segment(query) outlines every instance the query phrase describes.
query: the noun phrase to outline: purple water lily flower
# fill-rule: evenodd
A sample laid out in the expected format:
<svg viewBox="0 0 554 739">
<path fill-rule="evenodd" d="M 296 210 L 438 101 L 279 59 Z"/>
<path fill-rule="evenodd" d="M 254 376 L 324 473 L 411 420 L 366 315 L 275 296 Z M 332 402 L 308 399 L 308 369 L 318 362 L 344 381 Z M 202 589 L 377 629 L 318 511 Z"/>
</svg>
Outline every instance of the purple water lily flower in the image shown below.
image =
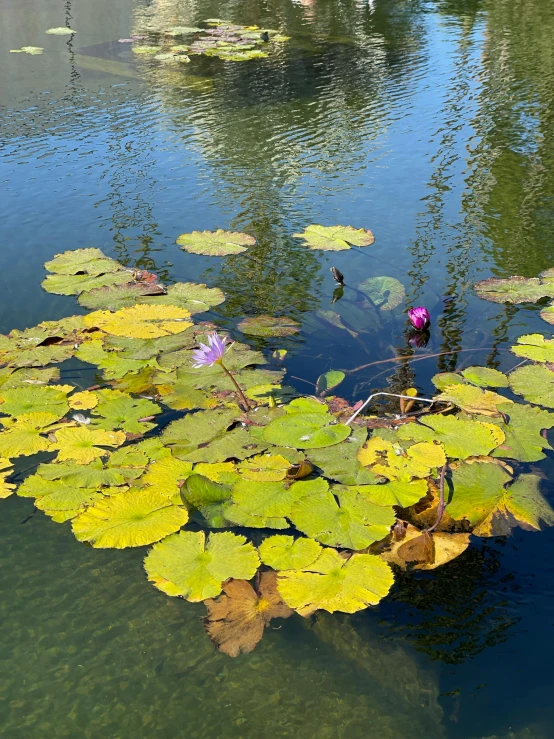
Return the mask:
<svg viewBox="0 0 554 739">
<path fill-rule="evenodd" d="M 204 366 L 210 366 L 217 362 L 220 363 L 228 347 L 228 336 L 221 337 L 215 332 L 208 335 L 208 345 L 200 343 L 200 349 L 193 351 L 194 368 L 198 368 Z"/>
<path fill-rule="evenodd" d="M 427 329 L 430 325 L 431 321 L 429 312 L 425 307 L 420 306 L 411 308 L 408 311 L 408 317 L 410 322 L 414 328 L 420 331 Z"/>
</svg>

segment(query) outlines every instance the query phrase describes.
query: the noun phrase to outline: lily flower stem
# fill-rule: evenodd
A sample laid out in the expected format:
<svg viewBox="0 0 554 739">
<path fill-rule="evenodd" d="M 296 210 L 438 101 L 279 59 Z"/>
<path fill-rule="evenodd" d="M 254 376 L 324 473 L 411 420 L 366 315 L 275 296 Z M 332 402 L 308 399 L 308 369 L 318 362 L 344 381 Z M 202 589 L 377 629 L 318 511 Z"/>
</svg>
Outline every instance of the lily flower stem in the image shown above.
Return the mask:
<svg viewBox="0 0 554 739">
<path fill-rule="evenodd" d="M 445 508 L 445 498 L 444 494 L 445 482 L 445 477 L 448 463 L 446 461 L 441 470 L 439 488 L 439 503 L 437 509 L 437 518 L 433 526 L 427 529 L 426 528 L 427 533 L 431 533 L 437 528 L 441 521 Z"/>
<path fill-rule="evenodd" d="M 234 377 L 221 361 L 219 363 L 223 370 L 230 379 L 234 385 L 239 396 L 241 402 L 243 406 L 243 410 L 248 411 L 250 408 L 250 404 L 246 398 L 242 390 L 238 384 Z"/>
</svg>

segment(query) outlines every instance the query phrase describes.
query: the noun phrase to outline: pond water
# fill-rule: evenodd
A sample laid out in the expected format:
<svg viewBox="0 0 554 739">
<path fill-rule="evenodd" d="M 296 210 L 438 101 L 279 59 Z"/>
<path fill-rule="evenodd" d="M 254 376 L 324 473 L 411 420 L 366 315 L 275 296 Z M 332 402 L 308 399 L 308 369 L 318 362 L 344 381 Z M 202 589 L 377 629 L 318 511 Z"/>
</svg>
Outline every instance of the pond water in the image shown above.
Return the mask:
<svg viewBox="0 0 554 739">
<path fill-rule="evenodd" d="M 349 401 L 366 397 L 372 389 L 399 391 L 411 385 L 429 394 L 433 373 L 481 363 L 509 371 L 519 360 L 507 350 L 514 338 L 528 331 L 546 331 L 537 305 L 505 306 L 481 301 L 471 292 L 474 282 L 489 276 L 535 275 L 554 264 L 554 7 L 550 0 L 377 0 L 221 1 L 211 0 L 64 0 L 3 0 L 0 22 L 1 90 L 1 333 L 82 311 L 73 298 L 50 295 L 40 289 L 44 262 L 63 250 L 94 245 L 128 265 L 155 271 L 166 281 L 191 280 L 222 288 L 228 298 L 209 317 L 230 331 L 245 314 L 289 315 L 303 324 L 297 337 L 254 342 L 266 351 L 287 348 L 287 382 L 309 393 L 319 374 L 405 355 L 410 361 L 378 364 L 349 374 L 340 391 Z M 1 504 L 0 717 L 6 739 L 53 737 L 211 737 L 380 738 L 539 739 L 553 737 L 554 528 L 537 535 L 517 529 L 509 539 L 476 539 L 465 554 L 435 573 L 401 576 L 391 595 L 376 608 L 350 616 L 324 613 L 309 621 L 296 616 L 269 630 L 254 653 L 233 660 L 214 651 L 202 628 L 203 607 L 165 596 L 145 582 L 141 551 L 93 550 L 75 542 L 68 525 L 57 526 L 40 513 L 27 521 L 33 502 L 14 496 Z M 283 30 L 292 39 L 268 58 L 235 64 L 201 56 L 177 68 L 135 54 L 117 39 L 170 25 L 192 25 L 212 16 Z M 434 319 L 428 347 L 412 347 L 403 315 L 374 325 L 358 311 L 351 287 L 335 302 L 331 265 L 341 269 L 349 286 L 381 274 L 398 279 L 406 288 L 406 305 L 426 304 Z M 181 232 L 217 228 L 246 231 L 259 241 L 248 255 L 216 259 L 184 253 L 174 242 Z M 312 222 L 371 228 L 376 238 L 373 247 L 336 253 L 309 251 L 291 236 Z M 66 25 L 78 31 L 74 36 L 45 35 L 45 29 Z M 320 311 L 338 312 L 350 330 L 330 324 Z M 45 47 L 43 55 L 9 54 L 25 45 Z M 539 466 L 547 476 L 554 477 L 553 455 Z"/>
</svg>

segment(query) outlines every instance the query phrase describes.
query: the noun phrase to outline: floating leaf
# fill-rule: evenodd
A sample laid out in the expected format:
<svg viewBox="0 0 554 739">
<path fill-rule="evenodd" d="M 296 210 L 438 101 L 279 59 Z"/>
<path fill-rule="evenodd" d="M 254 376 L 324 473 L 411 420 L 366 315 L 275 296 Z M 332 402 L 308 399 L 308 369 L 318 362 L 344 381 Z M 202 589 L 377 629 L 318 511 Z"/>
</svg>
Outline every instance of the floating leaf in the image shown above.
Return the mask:
<svg viewBox="0 0 554 739">
<path fill-rule="evenodd" d="M 63 253 L 55 255 L 54 259 L 45 263 L 45 267 L 48 271 L 56 274 L 69 275 L 76 275 L 84 273 L 95 276 L 96 275 L 118 272 L 124 269 L 120 263 L 106 256 L 100 249 L 94 248 L 88 248 L 84 249 L 70 250 Z M 127 275 L 129 279 L 129 271 Z"/>
<path fill-rule="evenodd" d="M 300 413 L 320 413 L 329 415 L 329 410 L 327 404 L 313 397 L 300 397 L 292 400 L 284 409 L 287 414 Z"/>
<path fill-rule="evenodd" d="M 499 303 L 512 303 L 517 304 L 527 302 L 535 302 L 544 297 L 554 297 L 554 282 L 547 279 L 544 281 L 538 278 L 527 278 L 518 276 L 514 276 L 506 279 L 491 278 L 476 283 L 474 287 L 475 291 L 479 297 L 492 302 Z"/>
<path fill-rule="evenodd" d="M 285 317 L 273 317 L 265 315 L 244 318 L 236 327 L 241 331 L 246 334 L 265 337 L 272 337 L 277 336 L 282 337 L 298 333 L 299 329 L 299 324 L 292 319 Z"/>
<path fill-rule="evenodd" d="M 183 418 L 173 422 L 166 427 L 162 435 L 162 442 L 171 448 L 176 456 L 180 457 L 195 450 L 198 446 L 207 444 L 211 441 L 222 437 L 238 415 L 238 409 L 219 409 L 211 411 L 201 411 L 187 415 Z"/>
<path fill-rule="evenodd" d="M 233 657 L 251 652 L 262 638 L 264 629 L 273 618 L 286 618 L 294 613 L 283 601 L 277 589 L 276 572 L 263 572 L 260 577 L 257 593 L 246 580 L 230 580 L 223 588 L 224 593 L 215 600 L 209 599 L 205 601 L 208 612 L 204 624 L 209 637 L 219 650 Z"/>
<path fill-rule="evenodd" d="M 358 285 L 358 289 L 367 295 L 374 306 L 382 311 L 388 311 L 392 310 L 402 303 L 405 297 L 405 289 L 401 282 L 392 277 L 384 276 L 379 276 L 366 279 Z"/>
<path fill-rule="evenodd" d="M 491 391 L 481 389 L 472 385 L 467 385 L 457 384 L 446 388 L 437 398 L 438 400 L 456 405 L 467 413 L 472 414 L 478 414 L 490 416 L 500 416 L 497 406 L 502 403 L 512 402 L 506 398 Z"/>
<path fill-rule="evenodd" d="M 41 55 L 45 49 L 41 47 L 28 46 L 24 46 L 17 50 L 13 49 L 10 50 L 10 53 L 25 53 L 31 55 Z"/>
<path fill-rule="evenodd" d="M 376 604 L 387 595 L 394 581 L 392 572 L 389 565 L 376 556 L 365 554 L 355 554 L 346 561 L 334 549 L 325 549 L 314 563 L 303 570 L 281 572 L 278 579 L 278 589 L 284 601 L 301 615 L 307 617 L 320 608 L 331 612 L 340 611 L 352 613 Z"/>
<path fill-rule="evenodd" d="M 161 354 L 170 354 L 185 348 L 194 348 L 197 344 L 198 327 L 193 326 L 177 334 L 148 339 L 127 338 L 116 336 L 106 336 L 103 342 L 106 349 L 117 352 L 119 357 L 132 360 L 148 360 L 156 358 Z"/>
<path fill-rule="evenodd" d="M 143 46 L 135 46 L 131 49 L 133 53 L 140 54 L 157 54 L 161 50 L 162 46 L 149 46 L 145 45 Z"/>
<path fill-rule="evenodd" d="M 358 246 L 368 246 L 374 243 L 374 237 L 370 230 L 363 229 L 356 229 L 350 226 L 334 226 L 328 227 L 312 224 L 307 227 L 303 233 L 297 233 L 293 234 L 294 237 L 303 239 L 303 245 L 307 246 L 311 249 L 320 249 L 326 251 L 337 251 L 350 249 L 351 245 Z"/>
<path fill-rule="evenodd" d="M 185 454 L 180 451 L 175 452 L 176 456 L 195 462 L 205 462 L 210 463 L 223 462 L 229 459 L 242 460 L 265 451 L 269 445 L 255 438 L 249 428 L 236 428 L 202 446 Z"/>
<path fill-rule="evenodd" d="M 517 525 L 530 530 L 540 530 L 541 520 L 548 525 L 554 524 L 554 512 L 539 490 L 540 478 L 535 475 L 521 475 L 510 487 L 505 487 L 511 478 L 503 468 L 497 465 L 483 462 L 471 464 L 465 463 L 456 468 L 452 474 L 453 494 L 452 501 L 447 508 L 449 515 L 458 520 L 464 518 L 472 525 L 474 534 L 481 536 L 493 536 L 509 534 L 512 528 Z"/>
<path fill-rule="evenodd" d="M 229 525 L 227 512 L 231 504 L 231 487 L 217 482 L 201 474 L 197 474 L 195 468 L 195 473 L 188 477 L 182 489 L 182 494 L 185 500 L 197 509 L 203 518 L 205 524 L 212 528 L 223 528 Z M 203 473 L 202 467 L 206 468 L 209 465 L 197 465 Z"/>
<path fill-rule="evenodd" d="M 12 494 L 16 488 L 16 485 L 7 482 L 6 478 L 13 474 L 13 468 L 10 459 L 0 458 L 0 499 L 6 498 Z"/>
<path fill-rule="evenodd" d="M 541 310 L 540 315 L 541 318 L 550 324 L 554 324 L 554 304 L 551 303 L 546 307 Z"/>
<path fill-rule="evenodd" d="M 528 401 L 542 405 L 549 408 L 554 408 L 554 372 L 545 366 L 535 365 L 531 365 L 518 368 L 509 375 L 510 386 L 514 393 L 521 395 Z"/>
<path fill-rule="evenodd" d="M 171 499 L 179 493 L 184 482 L 192 473 L 192 464 L 175 458 L 170 454 L 154 462 L 150 465 L 146 473 L 141 477 L 140 484 L 147 486 L 153 486 L 165 496 Z"/>
<path fill-rule="evenodd" d="M 172 36 L 177 36 L 182 35 L 193 34 L 202 31 L 202 29 L 195 27 L 180 26 L 176 26 L 169 29 L 164 30 L 164 34 Z"/>
<path fill-rule="evenodd" d="M 89 410 L 96 407 L 99 399 L 96 393 L 88 391 L 74 393 L 68 400 L 69 407 L 75 410 Z"/>
<path fill-rule="evenodd" d="M 374 436 L 362 447 L 358 454 L 358 460 L 365 466 L 370 466 L 375 474 L 381 475 L 390 480 L 403 480 L 407 481 L 414 477 L 421 478 L 429 476 L 434 468 L 440 467 L 445 463 L 446 459 L 443 448 L 433 443 L 418 443 L 411 446 L 405 451 L 391 442 Z"/>
<path fill-rule="evenodd" d="M 57 27 L 55 28 L 50 28 L 44 32 L 51 35 L 71 35 L 77 33 L 77 32 L 68 27 Z"/>
<path fill-rule="evenodd" d="M 297 528 L 308 536 L 330 546 L 359 550 L 365 548 L 374 542 L 384 538 L 389 532 L 395 521 L 394 510 L 373 503 L 364 495 L 359 493 L 355 488 L 334 488 L 335 496 L 329 491 L 303 497 L 293 505 L 290 519 Z"/>
<path fill-rule="evenodd" d="M 426 480 L 416 479 L 418 480 L 408 481 L 403 480 L 391 481 L 385 484 L 371 485 L 358 485 L 356 489 L 358 493 L 364 496 L 371 502 L 377 505 L 384 506 L 393 506 L 408 507 L 413 505 L 422 499 L 427 493 L 428 488 Z"/>
<path fill-rule="evenodd" d="M 459 384 L 465 384 L 466 381 L 462 375 L 457 373 L 451 372 L 445 372 L 443 373 L 439 373 L 435 375 L 431 378 L 432 383 L 436 386 L 438 390 L 444 391 L 448 387 Z"/>
<path fill-rule="evenodd" d="M 492 368 L 476 366 L 471 366 L 462 371 L 462 374 L 464 378 L 474 385 L 482 387 L 508 387 L 509 385 L 508 378 L 504 373 Z M 445 389 L 443 387 L 438 389 Z M 450 384 L 456 384 L 455 382 Z"/>
<path fill-rule="evenodd" d="M 107 455 L 107 450 L 98 447 L 105 446 L 111 447 L 119 446 L 126 441 L 125 433 L 100 430 L 91 430 L 83 426 L 61 428 L 55 431 L 55 440 L 50 449 L 59 449 L 58 460 L 75 460 L 82 464 L 87 464 L 99 457 Z"/>
<path fill-rule="evenodd" d="M 206 543 L 204 532 L 183 532 L 167 538 L 152 548 L 145 559 L 144 564 L 148 578 L 159 589 L 171 596 L 180 596 L 194 602 L 216 597 L 222 591 L 223 583 L 230 578 L 248 580 L 253 577 L 259 565 L 259 559 L 255 549 L 244 537 L 227 532 L 210 534 Z"/>
<path fill-rule="evenodd" d="M 9 418 L 1 420 L 5 429 L 0 435 L 0 457 L 7 458 L 13 458 L 25 455 L 31 455 L 43 451 L 47 451 L 50 447 L 49 441 L 41 435 L 54 423 L 58 420 L 58 416 L 53 414 L 41 412 L 21 415 L 16 419 Z"/>
<path fill-rule="evenodd" d="M 471 456 L 486 456 L 494 449 L 504 442 L 505 436 L 503 431 L 495 424 L 457 418 L 456 416 L 427 415 L 423 418 L 421 423 L 411 423 L 401 426 L 398 430 L 398 438 L 419 441 L 439 442 L 444 446 L 447 456 L 456 459 L 465 459 Z"/>
<path fill-rule="evenodd" d="M 343 381 L 346 376 L 344 372 L 336 370 L 331 370 L 319 376 L 316 382 L 316 393 L 320 395 L 338 386 Z"/>
<path fill-rule="evenodd" d="M 129 272 L 124 271 L 110 273 L 97 275 L 81 274 L 72 275 L 68 274 L 60 274 L 48 275 L 42 283 L 42 287 L 48 292 L 63 295 L 78 295 L 83 292 L 110 285 L 127 283 L 129 279 Z"/>
<path fill-rule="evenodd" d="M 553 449 L 541 433 L 542 430 L 554 427 L 554 414 L 530 405 L 512 403 L 505 406 L 500 405 L 499 410 L 509 417 L 509 423 L 498 422 L 505 435 L 505 441 L 497 447 L 491 455 L 495 457 L 505 457 L 525 462 L 533 462 L 546 458 L 542 449 Z"/>
<path fill-rule="evenodd" d="M 122 284 L 115 284 L 99 287 L 89 291 L 81 293 L 78 299 L 79 304 L 89 309 L 97 309 L 102 308 L 114 311 L 124 307 L 132 306 L 138 303 L 148 303 L 147 296 L 165 295 L 166 289 L 157 283 L 143 282 L 127 282 Z"/>
<path fill-rule="evenodd" d="M 233 462 L 225 462 L 221 463 L 197 463 L 194 468 L 194 473 L 204 476 L 215 482 L 231 485 L 240 480 L 241 478 L 237 471 L 236 466 Z"/>
<path fill-rule="evenodd" d="M 290 465 L 289 461 L 280 455 L 264 454 L 252 458 L 244 462 L 237 467 L 243 479 L 263 482 L 277 482 L 285 479 Z"/>
<path fill-rule="evenodd" d="M 57 382 L 60 378 L 60 372 L 58 368 L 44 368 L 46 369 L 30 368 L 14 369 L 10 367 L 5 367 L 0 370 L 0 386 L 5 389 L 10 389 L 18 387 L 46 385 L 51 382 Z"/>
<path fill-rule="evenodd" d="M 234 232 L 228 232 L 220 229 L 214 232 L 206 231 L 201 232 L 197 231 L 190 233 L 180 235 L 176 241 L 185 251 L 193 253 L 211 256 L 223 256 L 231 254 L 236 254 L 246 251 L 247 247 L 254 245 L 256 242 L 255 238 L 246 234 Z"/>
<path fill-rule="evenodd" d="M 40 465 L 37 472 L 40 477 L 47 480 L 58 480 L 61 484 L 76 488 L 91 488 L 98 489 L 103 486 L 115 486 L 122 485 L 126 479 L 121 469 L 113 468 L 105 468 L 100 458 L 86 464 L 80 464 L 72 462 L 66 463 L 53 463 Z"/>
<path fill-rule="evenodd" d="M 82 508 L 91 503 L 100 496 L 96 488 L 75 487 L 59 481 L 50 481 L 36 474 L 27 478 L 18 489 L 18 496 L 35 498 L 35 507 L 50 515 L 56 515 L 56 520 L 61 521 L 76 517 Z"/>
<path fill-rule="evenodd" d="M 294 413 L 271 421 L 264 429 L 263 438 L 270 443 L 281 446 L 287 446 L 304 449 L 312 449 L 326 447 L 339 443 L 350 435 L 352 429 L 342 424 L 337 424 L 332 416 L 322 413 Z"/>
<path fill-rule="evenodd" d="M 141 398 L 133 398 L 129 395 L 116 390 L 103 389 L 96 392 L 99 400 L 92 417 L 95 427 L 108 430 L 122 429 L 130 433 L 143 433 L 155 427 L 154 423 L 145 422 L 144 419 L 161 413 L 161 407 L 149 400 Z"/>
<path fill-rule="evenodd" d="M 375 483 L 379 480 L 378 475 L 363 466 L 356 456 L 366 440 L 367 436 L 367 429 L 355 428 L 349 438 L 339 444 L 319 450 L 311 450 L 309 454 L 311 461 L 319 467 L 323 476 L 340 483 L 347 485 L 359 485 Z"/>
<path fill-rule="evenodd" d="M 130 373 L 138 372 L 147 367 L 152 367 L 156 365 L 155 360 L 139 360 L 129 359 L 116 352 L 105 351 L 103 343 L 99 340 L 94 340 L 82 344 L 76 352 L 76 356 L 84 362 L 95 365 L 104 372 L 104 376 L 108 379 L 119 379 L 123 378 Z"/>
<path fill-rule="evenodd" d="M 525 357 L 540 362 L 546 362 L 550 363 L 554 362 L 554 339 L 545 339 L 541 334 L 529 334 L 518 337 L 517 344 L 511 347 L 511 351 L 518 356 Z"/>
<path fill-rule="evenodd" d="M 259 547 L 259 552 L 262 562 L 275 570 L 294 570 L 307 568 L 314 563 L 322 551 L 322 547 L 313 539 L 303 538 L 297 538 L 287 535 L 274 535 L 265 539 Z"/>
<path fill-rule="evenodd" d="M 187 320 L 191 314 L 184 309 L 173 306 L 157 306 L 137 305 L 130 308 L 124 308 L 114 313 L 107 311 L 96 311 L 84 317 L 85 322 L 88 326 L 99 328 L 109 334 L 131 338 L 153 338 L 180 333 L 193 324 Z"/>
<path fill-rule="evenodd" d="M 289 487 L 282 482 L 262 482 L 250 480 L 242 480 L 234 485 L 232 491 L 233 504 L 227 512 L 228 519 L 236 524 L 256 528 L 266 528 L 287 529 L 289 525 L 285 517 L 290 516 L 293 504 L 302 497 L 328 489 L 327 483 L 320 479 L 310 483 L 302 482 L 296 482 Z"/>
<path fill-rule="evenodd" d="M 67 398 L 67 391 L 74 388 L 70 386 L 48 386 L 34 387 L 30 386 L 20 388 L 8 389 L 0 388 L 0 412 L 12 416 L 19 416 L 31 413 L 48 413 L 53 415 L 58 419 L 65 415 L 69 409 Z"/>
<path fill-rule="evenodd" d="M 470 535 L 465 533 L 451 534 L 443 532 L 435 532 L 426 536 L 432 537 L 433 555 L 431 562 L 410 559 L 414 556 L 406 545 L 422 538 L 424 534 L 412 525 L 408 523 L 404 537 L 401 541 L 393 542 L 391 549 L 381 554 L 382 559 L 392 564 L 396 564 L 405 570 L 409 562 L 416 570 L 432 570 L 456 558 L 468 548 L 470 541 Z"/>
</svg>

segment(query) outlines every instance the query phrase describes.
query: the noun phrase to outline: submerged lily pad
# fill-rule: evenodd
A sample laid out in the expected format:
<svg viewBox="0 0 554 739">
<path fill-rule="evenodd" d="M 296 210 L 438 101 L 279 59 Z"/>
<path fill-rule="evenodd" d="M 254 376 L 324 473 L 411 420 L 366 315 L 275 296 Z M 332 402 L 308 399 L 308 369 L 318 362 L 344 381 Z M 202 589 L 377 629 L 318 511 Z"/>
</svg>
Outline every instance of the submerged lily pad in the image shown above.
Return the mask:
<svg viewBox="0 0 554 739">
<path fill-rule="evenodd" d="M 147 545 L 156 542 L 181 528 L 188 521 L 188 514 L 185 508 L 173 505 L 170 501 L 152 488 L 148 487 L 143 489 L 134 489 L 112 496 L 100 499 L 73 520 L 72 525 L 74 534 L 79 541 L 86 542 L 97 548 L 123 548 Z"/>
<path fill-rule="evenodd" d="M 320 249 L 326 251 L 332 251 L 347 250 L 351 248 L 351 245 L 362 247 L 371 245 L 374 241 L 374 237 L 371 231 L 364 229 L 357 229 L 350 226 L 332 226 L 328 227 L 312 224 L 307 227 L 303 233 L 297 233 L 293 234 L 294 237 L 303 239 L 303 244 L 307 246 L 311 249 Z"/>
<path fill-rule="evenodd" d="M 149 580 L 159 589 L 171 596 L 180 596 L 194 602 L 216 597 L 221 593 L 224 582 L 230 578 L 248 580 L 253 577 L 259 565 L 259 560 L 256 550 L 244 537 L 228 532 L 210 534 L 207 541 L 203 532 L 184 531 L 167 538 L 152 548 L 145 559 L 144 566 Z"/>
<path fill-rule="evenodd" d="M 286 618 L 293 614 L 293 610 L 284 603 L 277 589 L 276 573 L 267 571 L 261 574 L 256 592 L 250 584 L 244 580 L 230 580 L 223 588 L 224 593 L 215 600 L 209 599 L 205 601 L 208 613 L 204 623 L 209 637 L 219 650 L 233 657 L 251 652 L 262 638 L 264 629 L 273 618 Z"/>
<path fill-rule="evenodd" d="M 343 381 L 346 376 L 344 372 L 336 370 L 331 370 L 321 375 L 320 375 L 316 383 L 316 390 L 317 394 L 325 393 L 338 386 Z"/>
<path fill-rule="evenodd" d="M 404 287 L 400 281 L 392 277 L 386 276 L 378 276 L 366 279 L 357 286 L 359 290 L 367 295 L 375 307 L 382 311 L 388 311 L 392 310 L 402 303 L 405 297 L 405 291 Z"/>
<path fill-rule="evenodd" d="M 234 232 L 228 232 L 220 229 L 214 232 L 206 231 L 201 232 L 197 231 L 179 236 L 176 243 L 180 245 L 184 250 L 188 252 L 210 256 L 223 256 L 231 254 L 236 254 L 246 251 L 247 247 L 254 245 L 256 242 L 255 238 L 246 234 Z"/>
<path fill-rule="evenodd" d="M 530 366 L 519 367 L 508 376 L 510 382 L 510 386 L 514 393 L 521 395 L 528 401 L 542 405 L 549 408 L 554 408 L 554 372 L 544 365 L 528 365 Z"/>
<path fill-rule="evenodd" d="M 283 317 L 273 317 L 264 315 L 259 316 L 244 318 L 236 327 L 245 334 L 266 337 L 281 336 L 279 337 L 288 336 L 299 332 L 299 324 L 291 318 Z"/>
<path fill-rule="evenodd" d="M 312 615 L 317 609 L 323 609 L 332 613 L 338 611 L 353 613 L 375 604 L 385 597 L 392 586 L 394 579 L 390 566 L 378 557 L 367 554 L 355 554 L 347 560 L 343 558 L 333 549 L 325 549 L 314 563 L 303 569 L 281 572 L 278 578 L 278 589 L 286 604 L 305 617 Z"/>
</svg>

